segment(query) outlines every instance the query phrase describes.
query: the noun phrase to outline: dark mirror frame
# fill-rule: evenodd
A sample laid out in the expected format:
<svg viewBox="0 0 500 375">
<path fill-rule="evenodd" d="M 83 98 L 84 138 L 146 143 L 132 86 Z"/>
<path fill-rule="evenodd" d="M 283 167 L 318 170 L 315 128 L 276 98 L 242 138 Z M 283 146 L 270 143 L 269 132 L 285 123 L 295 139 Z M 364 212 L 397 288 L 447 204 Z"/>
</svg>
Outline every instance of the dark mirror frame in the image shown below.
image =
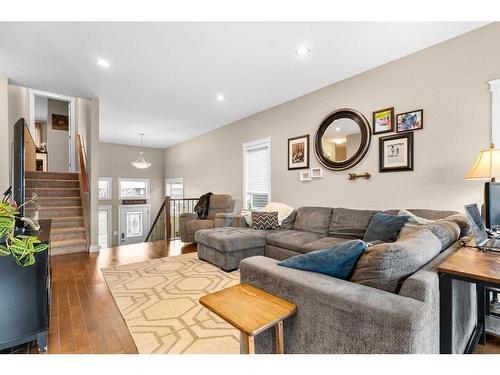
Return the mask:
<svg viewBox="0 0 500 375">
<path fill-rule="evenodd" d="M 336 171 L 345 170 L 351 168 L 360 162 L 366 154 L 369 148 L 371 141 L 371 128 L 366 118 L 359 112 L 355 110 L 347 108 L 343 108 L 330 113 L 321 123 L 316 133 L 315 138 L 314 147 L 316 156 L 322 165 L 328 169 Z M 336 162 L 331 160 L 326 157 L 322 147 L 322 137 L 329 126 L 336 120 L 341 119 L 342 118 L 347 118 L 356 122 L 360 128 L 361 136 L 361 140 L 360 145 L 356 153 L 350 158 L 344 161 Z"/>
</svg>

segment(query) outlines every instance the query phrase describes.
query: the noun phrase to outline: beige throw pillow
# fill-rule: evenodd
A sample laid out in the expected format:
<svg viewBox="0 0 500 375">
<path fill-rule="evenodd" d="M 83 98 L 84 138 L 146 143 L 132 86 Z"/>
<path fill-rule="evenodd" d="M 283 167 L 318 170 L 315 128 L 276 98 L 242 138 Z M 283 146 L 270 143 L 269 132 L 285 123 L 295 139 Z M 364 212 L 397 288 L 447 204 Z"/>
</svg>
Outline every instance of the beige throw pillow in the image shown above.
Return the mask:
<svg viewBox="0 0 500 375">
<path fill-rule="evenodd" d="M 422 228 L 424 225 L 433 223 L 435 221 L 419 217 L 408 211 L 404 209 L 400 209 L 397 216 L 408 216 L 409 218 L 401 230 L 398 236 L 398 239 L 404 236 L 417 230 Z"/>
</svg>

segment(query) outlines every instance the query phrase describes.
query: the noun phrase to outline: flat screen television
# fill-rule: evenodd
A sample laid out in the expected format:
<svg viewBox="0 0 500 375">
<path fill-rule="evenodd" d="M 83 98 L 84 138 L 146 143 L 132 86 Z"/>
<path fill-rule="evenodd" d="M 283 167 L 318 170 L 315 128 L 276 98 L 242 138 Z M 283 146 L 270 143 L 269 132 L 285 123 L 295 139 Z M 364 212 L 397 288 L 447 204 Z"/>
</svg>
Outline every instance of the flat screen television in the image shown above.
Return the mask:
<svg viewBox="0 0 500 375">
<path fill-rule="evenodd" d="M 485 187 L 485 224 L 487 228 L 494 230 L 500 229 L 500 182 L 486 182 Z"/>
</svg>

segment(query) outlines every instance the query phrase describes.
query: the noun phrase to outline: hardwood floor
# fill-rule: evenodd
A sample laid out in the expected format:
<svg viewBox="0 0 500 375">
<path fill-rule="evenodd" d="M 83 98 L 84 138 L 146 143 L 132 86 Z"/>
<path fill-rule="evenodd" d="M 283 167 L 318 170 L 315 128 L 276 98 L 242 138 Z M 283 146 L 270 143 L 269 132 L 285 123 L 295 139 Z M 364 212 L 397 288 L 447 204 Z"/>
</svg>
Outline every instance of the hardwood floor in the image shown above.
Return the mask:
<svg viewBox="0 0 500 375">
<path fill-rule="evenodd" d="M 184 245 L 178 241 L 172 241 L 169 245 L 164 241 L 159 241 L 152 243 L 145 243 L 111 248 L 102 250 L 98 253 L 78 253 L 51 257 L 52 275 L 52 309 L 49 336 L 49 353 L 137 353 L 135 345 L 124 321 L 103 279 L 101 268 L 175 255 L 197 251 L 195 244 Z M 30 352 L 37 352 L 37 346 L 32 344 Z"/>
<path fill-rule="evenodd" d="M 49 335 L 49 353 L 62 353 L 66 354 L 81 353 L 137 353 L 135 345 L 124 321 L 105 283 L 100 269 L 120 264 L 124 264 L 192 252 L 196 251 L 196 244 L 185 245 L 179 241 L 174 241 L 168 244 L 164 241 L 117 247 L 102 250 L 98 253 L 78 253 L 51 257 L 52 273 L 52 297 L 51 306 L 52 310 Z M 500 338 L 488 335 L 487 344 L 476 348 L 476 353 L 487 354 L 500 354 Z M 39 353 L 35 342 L 12 349 L 11 353 Z"/>
</svg>

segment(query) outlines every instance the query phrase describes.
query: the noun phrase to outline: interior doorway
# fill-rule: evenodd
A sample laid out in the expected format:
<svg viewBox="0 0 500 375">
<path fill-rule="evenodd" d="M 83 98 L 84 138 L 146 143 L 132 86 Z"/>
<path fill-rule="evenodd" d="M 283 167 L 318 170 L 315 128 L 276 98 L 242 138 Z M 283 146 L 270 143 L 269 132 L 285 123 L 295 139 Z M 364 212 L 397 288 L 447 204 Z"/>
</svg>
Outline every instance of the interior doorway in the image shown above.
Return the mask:
<svg viewBox="0 0 500 375">
<path fill-rule="evenodd" d="M 37 147 L 36 160 L 37 165 L 36 167 L 37 171 L 54 172 L 76 172 L 76 133 L 75 110 L 75 98 L 44 91 L 29 89 L 29 109 L 30 113 L 29 122 L 30 131 Z"/>
</svg>

